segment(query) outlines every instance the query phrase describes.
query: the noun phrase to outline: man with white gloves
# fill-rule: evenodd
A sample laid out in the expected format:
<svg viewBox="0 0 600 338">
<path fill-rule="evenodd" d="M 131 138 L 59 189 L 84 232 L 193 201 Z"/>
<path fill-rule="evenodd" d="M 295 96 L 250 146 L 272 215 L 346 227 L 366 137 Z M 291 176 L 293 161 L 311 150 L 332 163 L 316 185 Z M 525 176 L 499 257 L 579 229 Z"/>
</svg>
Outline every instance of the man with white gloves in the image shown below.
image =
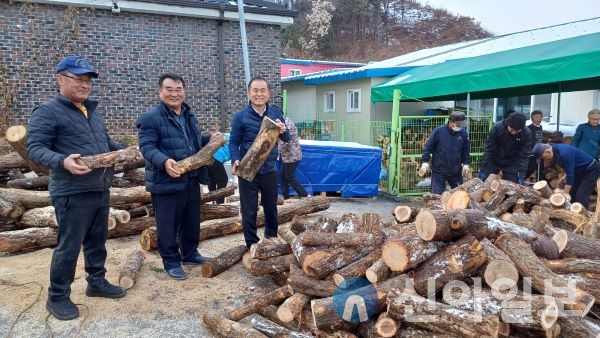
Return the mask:
<svg viewBox="0 0 600 338">
<path fill-rule="evenodd" d="M 422 177 L 426 174 L 431 167 L 432 174 L 431 181 L 431 192 L 435 194 L 441 194 L 446 188 L 446 181 L 453 188 L 463 183 L 463 176 L 468 176 L 470 170 L 469 166 L 470 162 L 470 142 L 468 134 L 465 128 L 467 122 L 465 114 L 461 112 L 453 112 L 449 117 L 448 123 L 434 129 L 424 145 L 422 160 L 422 164 L 418 171 L 418 175 Z"/>
</svg>

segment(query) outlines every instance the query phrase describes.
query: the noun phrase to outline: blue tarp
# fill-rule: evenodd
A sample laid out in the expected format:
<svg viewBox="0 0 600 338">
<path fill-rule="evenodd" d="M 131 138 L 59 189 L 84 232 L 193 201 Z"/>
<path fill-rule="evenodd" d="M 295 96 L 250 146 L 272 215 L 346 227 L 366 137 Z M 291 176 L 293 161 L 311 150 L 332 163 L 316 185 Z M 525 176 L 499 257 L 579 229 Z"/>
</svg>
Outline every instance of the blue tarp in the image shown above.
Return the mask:
<svg viewBox="0 0 600 338">
<path fill-rule="evenodd" d="M 374 197 L 378 195 L 378 188 L 381 165 L 381 148 L 368 146 L 352 142 L 322 141 L 300 140 L 303 156 L 296 172 L 296 177 L 310 195 L 320 192 L 340 192 L 342 197 Z"/>
</svg>

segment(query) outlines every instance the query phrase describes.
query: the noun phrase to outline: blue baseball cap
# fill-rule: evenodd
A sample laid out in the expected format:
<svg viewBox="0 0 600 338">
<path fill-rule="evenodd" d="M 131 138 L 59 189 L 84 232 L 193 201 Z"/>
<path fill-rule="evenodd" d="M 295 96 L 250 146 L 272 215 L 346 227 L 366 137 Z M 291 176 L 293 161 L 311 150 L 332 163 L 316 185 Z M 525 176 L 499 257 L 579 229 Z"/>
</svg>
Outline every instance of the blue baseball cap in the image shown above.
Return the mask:
<svg viewBox="0 0 600 338">
<path fill-rule="evenodd" d="M 98 72 L 94 71 L 90 63 L 80 56 L 76 55 L 69 55 L 61 60 L 58 64 L 56 68 L 57 73 L 64 71 L 68 71 L 72 73 L 77 75 L 81 75 L 88 74 L 94 78 L 98 78 Z"/>
</svg>

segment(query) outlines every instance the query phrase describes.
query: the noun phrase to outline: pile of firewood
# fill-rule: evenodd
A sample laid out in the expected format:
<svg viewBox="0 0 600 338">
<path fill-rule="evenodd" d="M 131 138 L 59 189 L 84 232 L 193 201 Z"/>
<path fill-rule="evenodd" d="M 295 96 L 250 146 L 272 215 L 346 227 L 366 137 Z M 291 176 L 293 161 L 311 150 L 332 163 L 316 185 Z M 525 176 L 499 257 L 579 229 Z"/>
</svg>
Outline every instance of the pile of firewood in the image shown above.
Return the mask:
<svg viewBox="0 0 600 338">
<path fill-rule="evenodd" d="M 427 207 L 419 209 L 403 205 L 394 208 L 395 224 L 380 224 L 378 214 L 346 215 L 339 221 L 323 218 L 311 223 L 297 216 L 287 225 L 279 227 L 279 241 L 265 241 L 255 244 L 244 261 L 253 275 L 270 274 L 281 287 L 270 293 L 253 298 L 222 316 L 211 314 L 204 317 L 205 324 L 215 332 L 227 332 L 231 336 L 277 336 L 394 337 L 444 335 L 465 337 L 488 336 L 544 336 L 587 337 L 600 335 L 600 328 L 592 310 L 600 296 L 600 242 L 594 237 L 598 218 L 570 200 L 562 193 L 553 193 L 544 181 L 532 188 L 518 185 L 491 175 L 485 182 L 475 178 L 441 196 L 428 196 Z M 336 312 L 335 297 L 349 294 L 364 296 L 369 311 L 363 319 L 358 305 L 349 313 Z M 373 284 L 344 285 L 355 282 L 354 277 L 366 279 Z"/>
</svg>

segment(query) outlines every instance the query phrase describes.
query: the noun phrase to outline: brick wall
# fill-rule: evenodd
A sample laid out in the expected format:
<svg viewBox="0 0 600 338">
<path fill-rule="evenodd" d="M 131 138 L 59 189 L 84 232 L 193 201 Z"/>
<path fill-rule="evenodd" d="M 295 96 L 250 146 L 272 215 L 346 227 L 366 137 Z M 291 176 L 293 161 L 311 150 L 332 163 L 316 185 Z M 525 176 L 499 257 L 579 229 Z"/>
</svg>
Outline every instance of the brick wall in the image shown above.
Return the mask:
<svg viewBox="0 0 600 338">
<path fill-rule="evenodd" d="M 135 121 L 138 116 L 158 102 L 157 86 L 158 78 L 164 72 L 180 73 L 186 81 L 186 101 L 198 114 L 203 130 L 220 130 L 217 20 L 125 12 L 114 14 L 107 10 L 67 7 L 52 5 L 24 4 L 1 1 L 0 6 L 0 42 L 0 85 L 13 91 L 14 102 L 10 106 L 10 112 L 3 117 L 8 125 L 26 124 L 32 110 L 36 105 L 53 97 L 57 87 L 53 74 L 56 63 L 67 54 L 76 53 L 85 56 L 101 75 L 95 82 L 91 97 L 100 101 L 99 110 L 105 117 L 111 134 L 115 139 L 136 138 Z M 281 27 L 273 25 L 246 23 L 251 73 L 268 79 L 273 87 L 271 103 L 281 105 L 279 79 L 280 41 Z M 230 122 L 233 113 L 241 109 L 247 102 L 239 26 L 237 22 L 224 22 L 225 92 L 226 122 Z"/>
</svg>

